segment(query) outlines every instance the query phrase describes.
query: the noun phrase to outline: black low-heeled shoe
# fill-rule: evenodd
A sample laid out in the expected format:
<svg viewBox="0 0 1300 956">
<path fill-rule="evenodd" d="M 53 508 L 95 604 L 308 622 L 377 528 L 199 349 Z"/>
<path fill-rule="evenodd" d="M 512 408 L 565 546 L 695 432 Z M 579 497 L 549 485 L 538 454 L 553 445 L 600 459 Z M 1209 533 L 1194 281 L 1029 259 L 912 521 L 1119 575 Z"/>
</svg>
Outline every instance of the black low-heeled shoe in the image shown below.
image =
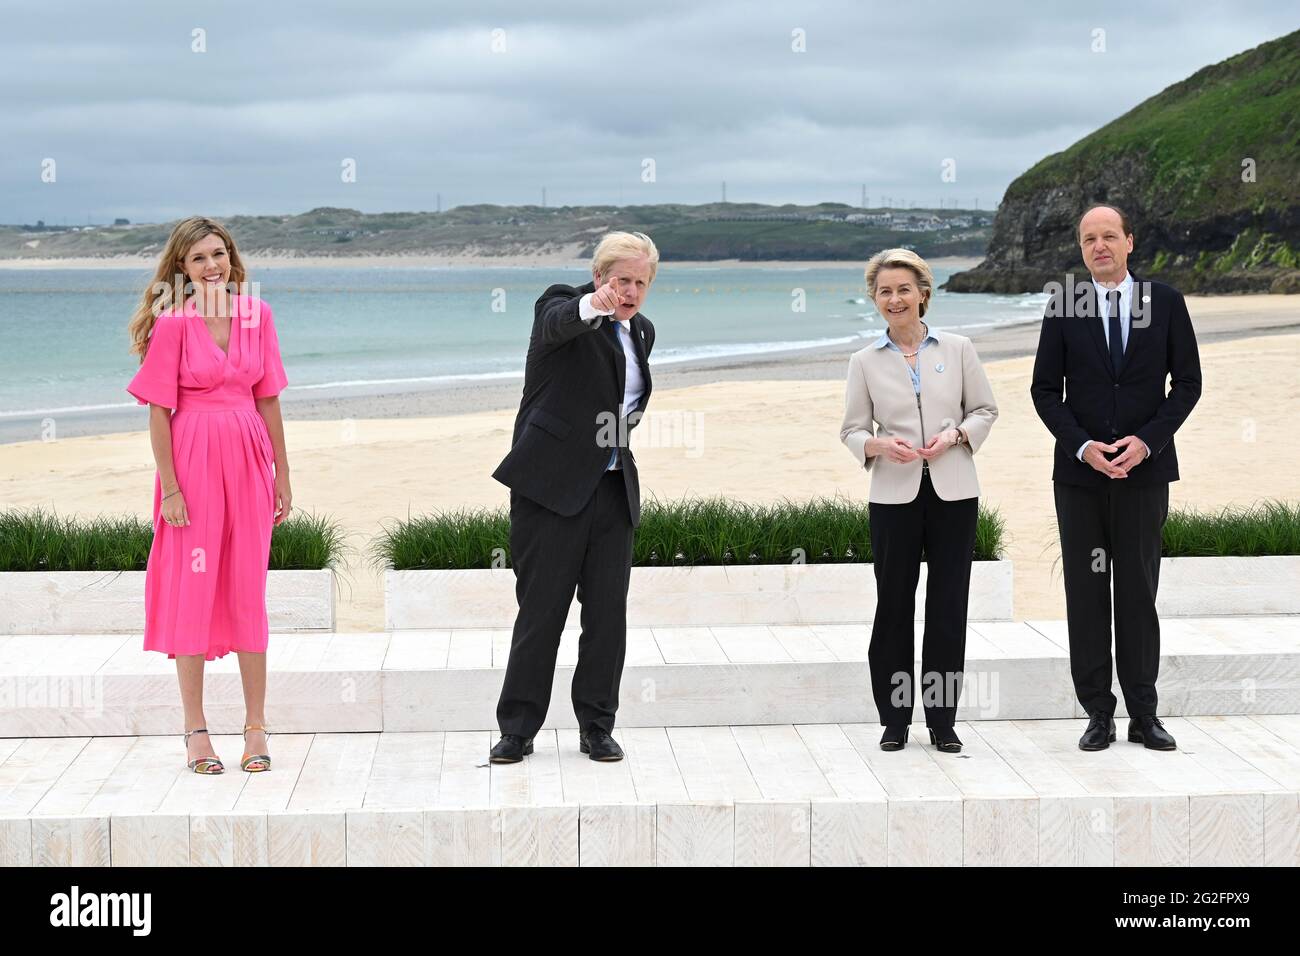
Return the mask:
<svg viewBox="0 0 1300 956">
<path fill-rule="evenodd" d="M 939 751 L 951 753 L 959 753 L 962 749 L 962 743 L 952 727 L 937 728 L 929 727 L 930 742 L 935 745 Z"/>
<path fill-rule="evenodd" d="M 594 729 L 584 733 L 580 733 L 579 742 L 579 749 L 581 753 L 588 754 L 591 760 L 600 761 L 616 761 L 624 759 L 624 752 L 611 735 L 601 729 Z"/>
<path fill-rule="evenodd" d="M 525 756 L 530 755 L 534 752 L 533 738 L 525 738 L 518 734 L 504 733 L 498 743 L 491 749 L 489 759 L 493 763 L 514 763 L 522 761 Z"/>
<path fill-rule="evenodd" d="M 903 749 L 908 738 L 909 724 L 899 726 L 886 726 L 879 745 L 882 750 L 889 751 L 895 751 Z"/>
</svg>

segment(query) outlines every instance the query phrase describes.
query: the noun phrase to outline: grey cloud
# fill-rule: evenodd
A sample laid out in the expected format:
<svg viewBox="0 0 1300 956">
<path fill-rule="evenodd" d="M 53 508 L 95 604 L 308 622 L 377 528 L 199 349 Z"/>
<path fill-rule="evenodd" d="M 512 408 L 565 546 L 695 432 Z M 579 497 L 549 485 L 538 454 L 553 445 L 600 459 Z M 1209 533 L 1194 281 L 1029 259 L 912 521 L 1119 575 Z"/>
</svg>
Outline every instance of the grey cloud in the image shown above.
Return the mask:
<svg viewBox="0 0 1300 956">
<path fill-rule="evenodd" d="M 814 4 L 671 2 L 615 7 L 607 3 L 240 3 L 196 10 L 171 3 L 26 5 L 9 13 L 0 43 L 0 106 L 7 138 L 0 156 L 0 221 L 171 218 L 200 206 L 214 214 L 295 212 L 326 203 L 377 211 L 474 202 L 536 202 L 544 185 L 550 202 L 697 202 L 715 199 L 725 177 L 730 199 L 776 202 L 855 201 L 863 181 L 874 203 L 883 194 L 928 204 L 941 196 L 937 164 L 949 156 L 958 161 L 958 181 L 947 194 L 989 208 L 1016 174 L 1197 69 L 1295 28 L 1292 7 L 1281 1 L 1198 8 L 1183 3 L 1105 4 L 1056 9 L 1022 0 L 994 5 L 924 2 L 889 8 L 846 0 Z M 59 161 L 59 183 L 39 183 L 39 162 L 47 156 Z M 209 53 L 190 53 L 190 29 L 207 29 Z M 358 183 L 338 181 L 343 157 L 358 160 Z M 1089 52 L 1092 29 L 1106 29 L 1108 52 Z M 493 28 L 505 29 L 506 54 L 493 54 L 489 45 Z M 657 162 L 658 182 L 640 182 L 641 160 Z M 789 49 L 794 28 L 807 30 L 807 53 Z"/>
</svg>

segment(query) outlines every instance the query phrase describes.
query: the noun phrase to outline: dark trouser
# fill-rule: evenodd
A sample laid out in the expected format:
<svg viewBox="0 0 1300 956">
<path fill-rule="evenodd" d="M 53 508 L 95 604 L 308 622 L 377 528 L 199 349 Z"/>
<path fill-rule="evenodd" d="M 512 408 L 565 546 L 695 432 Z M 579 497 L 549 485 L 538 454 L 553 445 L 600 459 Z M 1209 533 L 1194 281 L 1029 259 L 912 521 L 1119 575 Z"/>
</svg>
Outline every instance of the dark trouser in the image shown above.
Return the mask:
<svg viewBox="0 0 1300 956">
<path fill-rule="evenodd" d="M 977 522 L 978 498 L 944 501 L 935 492 L 928 472 L 924 470 L 916 499 L 906 504 L 869 503 L 870 532 L 877 589 L 877 605 L 868 653 L 873 694 L 882 726 L 911 724 L 916 683 L 914 675 L 914 631 L 915 599 L 923 547 L 928 571 L 922 654 L 922 701 L 927 727 L 949 728 L 954 725 L 963 672 L 969 584 Z"/>
<path fill-rule="evenodd" d="M 1156 684 L 1159 667 L 1159 620 L 1155 608 L 1161 557 L 1162 528 L 1168 516 L 1169 483 L 1140 486 L 1129 485 L 1126 479 L 1113 479 L 1095 488 L 1053 483 L 1064 575 L 1071 670 L 1078 700 L 1089 714 L 1113 715 L 1117 702 L 1112 690 L 1111 625 L 1112 612 L 1111 585 L 1113 564 L 1116 670 L 1129 716 L 1155 715 L 1157 706 Z"/>
<path fill-rule="evenodd" d="M 572 684 L 572 701 L 580 730 L 613 730 L 626 644 L 626 607 L 634 536 L 622 471 L 606 472 L 587 504 L 574 516 L 563 517 L 512 491 L 510 540 L 518 606 L 507 667 L 496 715 L 501 732 L 532 738 L 543 725 L 549 706 L 560 639 L 576 587 L 581 607 L 581 632 L 577 665 Z"/>
</svg>

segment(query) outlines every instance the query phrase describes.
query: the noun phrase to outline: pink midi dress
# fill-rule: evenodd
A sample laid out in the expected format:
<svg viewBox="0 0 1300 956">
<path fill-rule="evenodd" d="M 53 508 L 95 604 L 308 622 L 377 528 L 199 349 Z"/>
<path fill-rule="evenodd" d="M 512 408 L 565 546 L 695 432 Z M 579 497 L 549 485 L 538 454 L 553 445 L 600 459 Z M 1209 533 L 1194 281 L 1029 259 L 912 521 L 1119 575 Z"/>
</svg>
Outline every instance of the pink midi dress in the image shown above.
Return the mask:
<svg viewBox="0 0 1300 956">
<path fill-rule="evenodd" d="M 274 514 L 274 453 L 269 434 L 253 400 L 277 395 L 287 384 L 270 307 L 258 297 L 232 295 L 228 352 L 219 348 L 193 302 L 158 316 L 143 362 L 126 389 L 142 403 L 174 408 L 170 421 L 173 462 L 191 524 L 178 528 L 161 518 L 161 475 L 155 474 L 153 513 L 154 534 L 146 572 L 144 649 L 175 655 L 203 655 L 207 661 L 222 657 L 230 651 L 265 652 L 269 641 L 265 593 Z"/>
</svg>

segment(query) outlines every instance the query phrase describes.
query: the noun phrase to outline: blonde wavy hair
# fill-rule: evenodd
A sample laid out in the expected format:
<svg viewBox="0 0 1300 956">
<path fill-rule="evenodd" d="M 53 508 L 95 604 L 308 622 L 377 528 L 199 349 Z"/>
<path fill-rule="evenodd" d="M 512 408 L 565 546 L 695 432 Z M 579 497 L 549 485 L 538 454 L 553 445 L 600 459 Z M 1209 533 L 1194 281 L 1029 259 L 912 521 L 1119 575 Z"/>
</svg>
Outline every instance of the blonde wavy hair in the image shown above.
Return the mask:
<svg viewBox="0 0 1300 956">
<path fill-rule="evenodd" d="M 653 282 L 659 260 L 659 251 L 651 239 L 645 233 L 614 231 L 604 235 L 594 250 L 592 264 L 593 274 L 605 275 L 609 267 L 619 260 L 644 256 L 648 258 L 650 267 L 650 281 Z"/>
<path fill-rule="evenodd" d="M 184 265 L 184 258 L 196 243 L 212 234 L 218 236 L 225 245 L 230 264 L 230 274 L 227 282 L 241 289 L 247 281 L 247 273 L 232 236 L 223 225 L 207 217 L 193 216 L 182 220 L 175 225 L 160 256 L 152 281 L 145 291 L 128 324 L 132 354 L 138 354 L 143 362 L 151 332 L 160 314 L 183 302 L 187 281 Z"/>
<path fill-rule="evenodd" d="M 882 251 L 871 258 L 865 268 L 865 281 L 870 296 L 874 303 L 877 276 L 881 269 L 892 268 L 907 268 L 915 275 L 921 298 L 919 310 L 920 316 L 924 317 L 928 309 L 933 292 L 933 272 L 924 259 L 911 250 L 896 248 Z"/>
</svg>

